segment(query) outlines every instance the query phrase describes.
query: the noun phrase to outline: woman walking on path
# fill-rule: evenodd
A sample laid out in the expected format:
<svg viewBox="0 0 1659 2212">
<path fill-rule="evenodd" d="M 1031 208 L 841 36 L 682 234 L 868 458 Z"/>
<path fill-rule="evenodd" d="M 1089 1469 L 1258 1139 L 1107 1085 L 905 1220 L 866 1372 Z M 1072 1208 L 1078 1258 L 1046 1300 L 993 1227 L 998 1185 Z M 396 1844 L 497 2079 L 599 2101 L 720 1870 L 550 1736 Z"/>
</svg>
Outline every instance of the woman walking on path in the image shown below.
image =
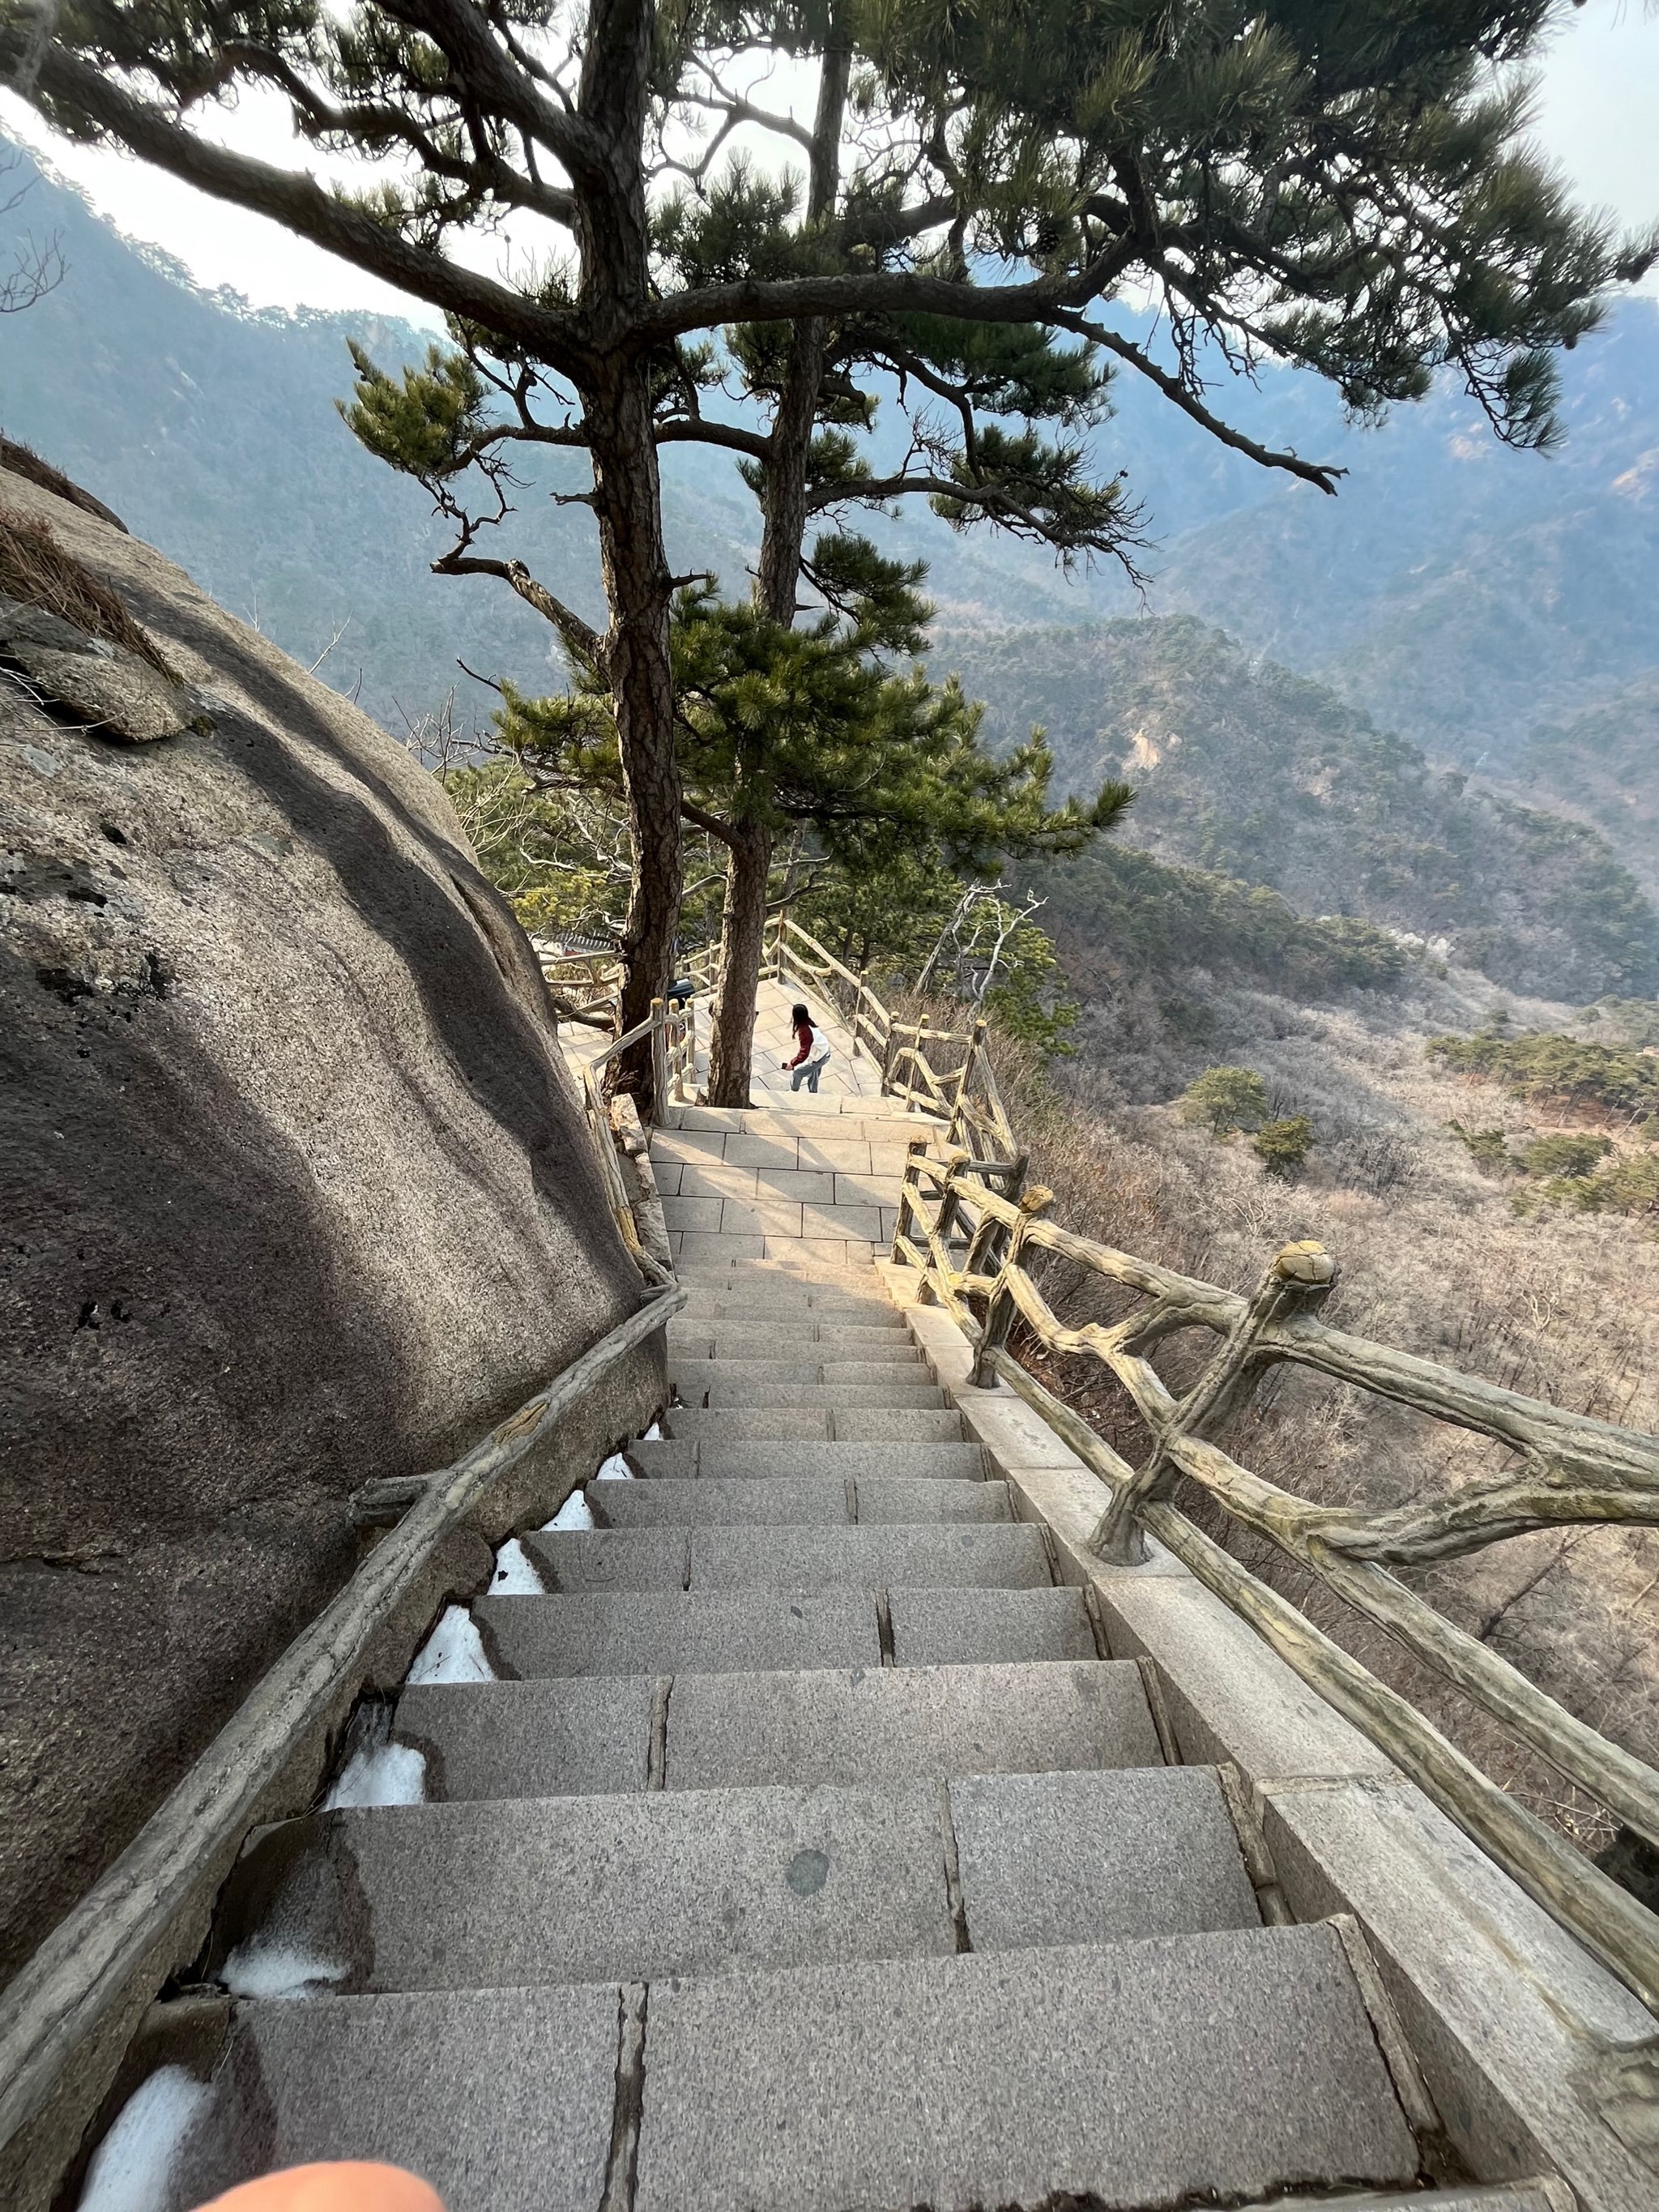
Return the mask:
<svg viewBox="0 0 1659 2212">
<path fill-rule="evenodd" d="M 791 1021 L 798 1048 L 794 1058 L 781 1064 L 792 1075 L 792 1091 L 799 1091 L 804 1079 L 811 1093 L 817 1092 L 819 1077 L 831 1054 L 828 1039 L 815 1033 L 806 1006 L 798 1003 L 792 1008 Z"/>
</svg>

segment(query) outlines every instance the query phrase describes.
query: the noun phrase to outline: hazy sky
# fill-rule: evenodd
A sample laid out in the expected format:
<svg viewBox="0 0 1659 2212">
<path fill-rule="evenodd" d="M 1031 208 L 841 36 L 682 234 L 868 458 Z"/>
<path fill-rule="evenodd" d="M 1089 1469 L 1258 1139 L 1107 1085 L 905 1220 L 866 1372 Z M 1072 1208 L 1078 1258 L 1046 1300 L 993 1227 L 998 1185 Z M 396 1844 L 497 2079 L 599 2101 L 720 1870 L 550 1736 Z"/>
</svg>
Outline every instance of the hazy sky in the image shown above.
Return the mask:
<svg viewBox="0 0 1659 2212">
<path fill-rule="evenodd" d="M 433 313 L 264 220 L 227 206 L 124 155 L 54 141 L 15 97 L 0 93 L 0 123 L 42 152 L 128 234 L 164 246 L 210 289 L 228 283 L 258 306 L 368 307 L 435 323 Z M 1565 27 L 1543 67 L 1537 135 L 1589 204 L 1607 208 L 1632 226 L 1659 220 L 1659 11 L 1638 0 L 1589 0 Z M 239 145 L 278 162 L 291 160 L 292 142 L 283 102 L 275 95 L 246 100 L 225 131 Z M 1659 271 L 1644 288 L 1659 294 Z"/>
</svg>

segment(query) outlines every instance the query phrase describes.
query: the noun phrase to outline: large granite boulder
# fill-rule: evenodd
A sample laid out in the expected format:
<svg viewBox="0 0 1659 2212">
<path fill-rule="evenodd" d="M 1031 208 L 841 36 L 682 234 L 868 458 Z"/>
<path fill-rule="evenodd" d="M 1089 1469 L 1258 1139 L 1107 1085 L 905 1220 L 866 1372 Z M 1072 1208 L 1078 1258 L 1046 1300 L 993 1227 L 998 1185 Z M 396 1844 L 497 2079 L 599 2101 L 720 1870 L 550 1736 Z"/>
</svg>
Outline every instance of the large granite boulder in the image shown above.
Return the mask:
<svg viewBox="0 0 1659 2212">
<path fill-rule="evenodd" d="M 511 914 L 483 879 L 439 787 L 379 726 L 216 605 L 156 552 L 37 482 L 0 469 L 0 509 L 50 531 L 148 633 L 151 658 L 7 600 L 0 639 L 0 1980 L 112 1857 L 271 1659 L 354 1565 L 347 1493 L 366 1480 L 441 1466 L 640 1304 L 641 1285 L 611 1221 L 577 1103 L 560 1062 L 538 968 Z"/>
</svg>

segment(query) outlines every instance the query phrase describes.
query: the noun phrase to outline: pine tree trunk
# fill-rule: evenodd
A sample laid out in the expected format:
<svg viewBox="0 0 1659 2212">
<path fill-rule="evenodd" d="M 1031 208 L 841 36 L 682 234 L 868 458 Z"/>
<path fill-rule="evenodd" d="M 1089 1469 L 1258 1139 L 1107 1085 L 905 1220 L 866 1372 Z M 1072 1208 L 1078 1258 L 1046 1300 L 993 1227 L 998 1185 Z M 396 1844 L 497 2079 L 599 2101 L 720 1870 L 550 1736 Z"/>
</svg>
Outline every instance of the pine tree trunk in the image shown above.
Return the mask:
<svg viewBox="0 0 1659 2212">
<path fill-rule="evenodd" d="M 640 0 L 592 0 L 581 70 L 580 111 L 592 133 L 575 228 L 581 269 L 580 301 L 592 336 L 588 368 L 579 382 L 592 465 L 603 578 L 611 618 L 605 646 L 633 847 L 634 876 L 622 948 L 626 966 L 622 1026 L 636 1026 L 672 981 L 681 892 L 680 780 L 674 744 L 674 703 L 669 645 L 670 574 L 662 532 L 659 484 L 647 361 L 623 343 L 627 320 L 651 295 L 643 148 L 655 10 Z M 616 1067 L 617 1085 L 635 1093 L 643 1112 L 653 1110 L 652 1056 L 647 1037 Z"/>
<path fill-rule="evenodd" d="M 793 626 L 806 520 L 807 473 L 827 343 L 828 325 L 816 318 L 793 325 L 789 356 L 763 466 L 763 532 L 756 586 L 756 602 L 770 618 L 786 628 Z M 726 913 L 707 1095 L 710 1104 L 742 1105 L 748 1102 L 757 994 L 763 950 L 766 893 L 773 842 L 771 831 L 750 823 L 739 831 L 728 866 Z M 850 53 L 831 49 L 823 60 L 807 209 L 809 219 L 821 219 L 833 210 L 838 175 L 839 143 L 850 69 Z M 740 770 L 734 795 L 734 812 L 741 815 L 745 798 Z"/>
<path fill-rule="evenodd" d="M 627 362 L 603 392 L 585 393 L 585 411 L 592 440 L 603 577 L 611 618 L 607 641 L 607 671 L 616 717 L 635 864 L 623 944 L 625 970 L 622 1026 L 630 1029 L 648 1016 L 653 999 L 665 995 L 673 975 L 681 892 L 680 780 L 674 744 L 674 703 L 669 645 L 670 574 L 661 531 L 659 475 L 644 364 Z M 648 1039 L 626 1054 L 617 1070 L 617 1086 L 632 1091 L 648 1112 L 653 1077 Z"/>
<path fill-rule="evenodd" d="M 768 891 L 773 843 L 771 832 L 760 823 L 737 824 L 731 830 L 718 989 L 706 1094 L 710 1105 L 739 1108 L 749 1105 L 757 988 L 763 956 Z"/>
</svg>

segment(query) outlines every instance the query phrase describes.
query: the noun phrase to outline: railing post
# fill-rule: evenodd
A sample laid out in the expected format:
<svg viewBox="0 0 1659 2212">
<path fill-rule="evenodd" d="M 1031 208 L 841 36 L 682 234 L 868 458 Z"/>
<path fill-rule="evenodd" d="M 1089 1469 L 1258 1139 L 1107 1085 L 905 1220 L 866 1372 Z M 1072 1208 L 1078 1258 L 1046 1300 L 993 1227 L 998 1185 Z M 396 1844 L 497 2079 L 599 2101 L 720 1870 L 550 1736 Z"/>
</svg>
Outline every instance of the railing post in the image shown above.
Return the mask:
<svg viewBox="0 0 1659 2212">
<path fill-rule="evenodd" d="M 972 1154 L 958 1148 L 951 1152 L 943 1159 L 942 1165 L 948 1180 L 934 1229 L 940 1243 L 947 1248 L 961 1208 L 960 1172 Z"/>
<path fill-rule="evenodd" d="M 995 1388 L 997 1379 L 992 1355 L 1004 1349 L 1018 1309 L 1006 1278 L 1018 1263 L 1028 1230 L 1053 1201 L 1053 1191 L 1036 1184 L 1024 1193 L 1018 1200 L 1019 1220 L 1013 1227 L 1002 1229 L 1003 1242 L 999 1256 L 998 1280 L 988 1301 L 987 1316 L 970 1378 L 975 1388 Z"/>
<path fill-rule="evenodd" d="M 653 1119 L 659 1119 L 668 1101 L 668 1075 L 665 1004 L 662 997 L 653 997 L 651 1002 L 651 1046 L 653 1074 Z"/>
<path fill-rule="evenodd" d="M 696 998 L 684 1000 L 677 1014 L 670 1018 L 676 1024 L 672 1051 L 673 1092 L 679 1103 L 689 1103 L 695 1093 L 696 1074 Z"/>
<path fill-rule="evenodd" d="M 967 1276 L 983 1274 L 988 1256 L 1000 1254 L 1007 1236 L 1004 1226 L 988 1212 L 982 1214 L 969 1245 L 963 1272 Z M 1030 1156 L 1022 1152 L 1002 1173 L 1003 1188 L 1000 1194 L 1013 1203 L 1018 1203 L 1024 1189 Z"/>
<path fill-rule="evenodd" d="M 851 1022 L 852 1045 L 851 1056 L 856 1059 L 860 1052 L 860 1027 L 862 1014 L 867 969 L 861 967 L 858 974 Z"/>
<path fill-rule="evenodd" d="M 1140 1564 L 1146 1555 L 1139 1510 L 1165 1490 L 1175 1472 L 1168 1447 L 1184 1437 L 1201 1437 L 1243 1405 L 1253 1389 L 1264 1358 L 1257 1343 L 1265 1328 L 1292 1314 L 1314 1310 L 1328 1297 L 1335 1280 L 1336 1265 L 1318 1243 L 1308 1241 L 1285 1246 L 1275 1257 L 1226 1339 L 1154 1438 L 1153 1448 L 1140 1468 L 1115 1491 L 1091 1540 L 1091 1549 L 1117 1564 Z"/>
<path fill-rule="evenodd" d="M 893 1062 L 897 1050 L 897 1024 L 890 1027 L 883 1054 L 879 1095 L 887 1095 L 890 1088 Z"/>
<path fill-rule="evenodd" d="M 925 1137 L 909 1139 L 907 1147 L 907 1158 L 890 1257 L 894 1264 L 905 1264 L 905 1255 L 901 1249 L 902 1241 L 907 1237 L 913 1224 L 914 1199 L 919 1179 L 918 1161 L 927 1151 L 930 1139 Z"/>
<path fill-rule="evenodd" d="M 951 1104 L 951 1112 L 946 1133 L 947 1143 L 956 1137 L 961 1120 L 962 1109 L 976 1054 L 982 1052 L 987 1024 L 982 1018 L 975 1022 Z"/>
</svg>

